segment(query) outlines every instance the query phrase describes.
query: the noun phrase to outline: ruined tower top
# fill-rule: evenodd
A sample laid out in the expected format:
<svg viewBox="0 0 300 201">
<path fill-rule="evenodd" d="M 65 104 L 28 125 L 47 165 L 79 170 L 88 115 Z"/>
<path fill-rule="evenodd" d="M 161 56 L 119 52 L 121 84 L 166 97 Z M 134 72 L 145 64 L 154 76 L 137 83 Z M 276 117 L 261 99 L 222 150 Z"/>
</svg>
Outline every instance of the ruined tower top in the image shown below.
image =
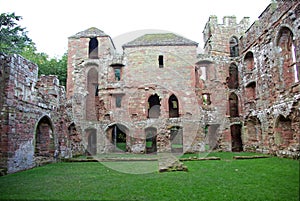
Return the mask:
<svg viewBox="0 0 300 201">
<path fill-rule="evenodd" d="M 204 43 L 205 43 L 204 47 L 205 53 L 216 55 L 220 55 L 229 56 L 230 52 L 230 43 L 234 43 L 238 44 L 238 40 L 241 35 L 246 31 L 249 26 L 249 17 L 244 17 L 238 24 L 236 21 L 236 17 L 234 16 L 224 16 L 223 19 L 223 23 L 219 25 L 217 16 L 210 16 L 208 22 L 207 22 L 203 31 Z"/>
</svg>

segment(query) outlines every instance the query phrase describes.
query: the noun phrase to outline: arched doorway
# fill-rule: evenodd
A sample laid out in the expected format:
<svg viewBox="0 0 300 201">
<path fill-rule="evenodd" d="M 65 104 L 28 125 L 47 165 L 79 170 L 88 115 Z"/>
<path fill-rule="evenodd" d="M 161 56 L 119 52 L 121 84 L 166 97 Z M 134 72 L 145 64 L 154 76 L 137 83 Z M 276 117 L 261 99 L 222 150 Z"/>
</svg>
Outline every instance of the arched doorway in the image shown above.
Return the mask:
<svg viewBox="0 0 300 201">
<path fill-rule="evenodd" d="M 119 152 L 126 152 L 128 151 L 127 142 L 128 134 L 127 136 L 128 130 L 125 126 L 124 126 L 120 124 L 114 124 L 110 126 L 109 127 L 107 130 L 107 136 L 112 146 L 112 150 L 110 151 Z"/>
<path fill-rule="evenodd" d="M 97 130 L 94 128 L 87 128 L 89 129 L 85 129 L 85 134 L 87 138 L 88 143 L 87 146 L 87 151 L 89 155 L 96 155 L 97 151 L 97 135 L 96 137 Z"/>
<path fill-rule="evenodd" d="M 157 150 L 157 140 L 156 142 L 157 134 L 157 129 L 152 127 L 150 127 L 145 129 L 146 143 L 146 153 L 155 153 Z"/>
<path fill-rule="evenodd" d="M 170 129 L 170 136 L 171 148 L 171 152 L 174 153 L 183 153 L 183 131 L 182 127 L 178 126 L 172 126 Z"/>
<path fill-rule="evenodd" d="M 38 156 L 42 156 L 49 157 L 54 155 L 55 149 L 54 137 L 53 128 L 51 120 L 48 116 L 43 116 L 39 121 L 37 124 L 35 132 L 35 155 Z"/>
<path fill-rule="evenodd" d="M 179 106 L 177 97 L 173 94 L 170 97 L 168 102 L 169 106 L 169 118 L 174 118 L 179 117 Z"/>
</svg>

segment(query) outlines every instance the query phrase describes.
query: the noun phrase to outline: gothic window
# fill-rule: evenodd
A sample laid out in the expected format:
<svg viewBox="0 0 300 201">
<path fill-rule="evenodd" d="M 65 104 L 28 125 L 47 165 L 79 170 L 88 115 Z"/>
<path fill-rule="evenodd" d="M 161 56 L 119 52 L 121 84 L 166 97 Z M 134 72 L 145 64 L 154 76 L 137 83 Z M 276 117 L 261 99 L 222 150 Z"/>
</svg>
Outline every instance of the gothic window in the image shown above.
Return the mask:
<svg viewBox="0 0 300 201">
<path fill-rule="evenodd" d="M 156 94 L 152 95 L 151 95 L 148 100 L 148 118 L 159 118 L 160 114 L 160 100 L 158 95 Z"/>
<path fill-rule="evenodd" d="M 89 42 L 89 58 L 92 59 L 97 59 L 98 57 L 98 42 L 97 38 L 91 38 Z"/>
<path fill-rule="evenodd" d="M 231 37 L 229 42 L 230 50 L 230 57 L 238 57 L 239 55 L 239 47 L 238 40 L 237 38 L 233 36 L 234 37 Z"/>
<path fill-rule="evenodd" d="M 179 117 L 179 109 L 178 100 L 177 98 L 174 94 L 170 96 L 169 101 L 169 117 L 172 118 Z"/>
<path fill-rule="evenodd" d="M 234 64 L 232 63 L 229 68 L 229 71 L 228 84 L 229 89 L 237 89 L 239 84 L 238 79 L 238 67 Z"/>
<path fill-rule="evenodd" d="M 229 97 L 229 111 L 230 117 L 237 117 L 239 116 L 238 105 L 238 98 L 236 94 L 235 93 L 231 93 Z"/>
</svg>

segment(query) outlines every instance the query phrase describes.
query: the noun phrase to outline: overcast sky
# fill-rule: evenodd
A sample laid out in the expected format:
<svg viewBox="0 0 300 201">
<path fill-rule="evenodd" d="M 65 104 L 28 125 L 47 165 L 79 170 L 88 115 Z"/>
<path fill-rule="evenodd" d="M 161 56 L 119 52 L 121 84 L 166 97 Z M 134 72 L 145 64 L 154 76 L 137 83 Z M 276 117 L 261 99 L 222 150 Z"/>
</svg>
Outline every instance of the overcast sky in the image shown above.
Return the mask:
<svg viewBox="0 0 300 201">
<path fill-rule="evenodd" d="M 129 32 L 135 32 L 138 30 L 164 30 L 176 33 L 199 43 L 199 47 L 203 48 L 203 40 L 202 31 L 210 15 L 214 15 L 218 16 L 219 23 L 222 23 L 222 16 L 235 15 L 238 22 L 245 16 L 250 17 L 250 23 L 254 22 L 269 4 L 272 0 L 147 0 L 49 0 L 0 0 L 0 13 L 15 12 L 15 14 L 23 17 L 20 23 L 28 31 L 28 35 L 35 43 L 39 52 L 44 52 L 51 56 L 60 56 L 67 51 L 68 37 L 73 35 L 90 27 L 96 27 L 117 40 L 118 46 L 120 39 L 128 40 Z"/>
</svg>

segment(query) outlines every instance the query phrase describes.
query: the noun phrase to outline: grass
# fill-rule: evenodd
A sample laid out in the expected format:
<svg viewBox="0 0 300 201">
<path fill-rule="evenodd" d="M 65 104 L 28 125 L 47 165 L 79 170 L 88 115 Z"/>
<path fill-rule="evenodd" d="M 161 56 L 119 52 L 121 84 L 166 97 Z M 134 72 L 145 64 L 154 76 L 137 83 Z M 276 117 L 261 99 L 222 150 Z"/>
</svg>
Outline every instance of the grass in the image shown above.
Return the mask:
<svg viewBox="0 0 300 201">
<path fill-rule="evenodd" d="M 217 156 L 223 159 L 219 161 L 191 161 L 185 162 L 189 170 L 188 172 L 178 172 L 162 173 L 154 172 L 146 174 L 127 174 L 109 168 L 109 164 L 99 163 L 56 163 L 9 175 L 0 177 L 0 200 L 181 200 L 259 200 L 278 200 L 282 201 L 287 200 L 291 201 L 295 200 L 299 201 L 299 161 L 273 157 L 269 158 L 245 160 L 232 160 L 232 155 L 253 155 L 248 153 L 213 153 L 209 156 Z M 123 162 L 117 164 L 122 168 L 136 168 L 137 162 Z M 151 165 L 152 163 L 143 162 L 146 167 Z"/>
</svg>

